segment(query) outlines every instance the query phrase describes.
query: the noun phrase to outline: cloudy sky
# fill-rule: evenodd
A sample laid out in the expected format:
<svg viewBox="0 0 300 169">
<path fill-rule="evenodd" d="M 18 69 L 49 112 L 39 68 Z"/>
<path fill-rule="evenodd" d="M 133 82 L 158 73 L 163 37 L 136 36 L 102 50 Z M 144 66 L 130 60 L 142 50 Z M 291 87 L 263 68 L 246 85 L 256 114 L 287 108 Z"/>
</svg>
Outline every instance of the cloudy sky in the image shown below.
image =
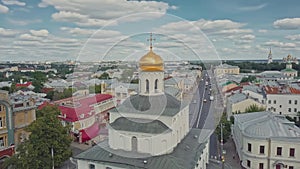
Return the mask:
<svg viewBox="0 0 300 169">
<path fill-rule="evenodd" d="M 129 58 L 135 59 L 147 52 L 149 45 L 149 32 L 153 32 L 155 39 L 154 44 L 154 50 L 161 55 L 170 60 L 175 58 L 188 59 L 266 59 L 271 46 L 274 59 L 280 59 L 290 54 L 299 58 L 300 50 L 300 23 L 299 0 L 221 0 L 184 0 L 143 1 L 127 0 L 9 0 L 0 0 L 0 61 L 22 61 L 26 60 L 41 61 L 48 60 L 52 61 L 79 60 L 95 61 L 105 58 L 109 60 Z"/>
</svg>

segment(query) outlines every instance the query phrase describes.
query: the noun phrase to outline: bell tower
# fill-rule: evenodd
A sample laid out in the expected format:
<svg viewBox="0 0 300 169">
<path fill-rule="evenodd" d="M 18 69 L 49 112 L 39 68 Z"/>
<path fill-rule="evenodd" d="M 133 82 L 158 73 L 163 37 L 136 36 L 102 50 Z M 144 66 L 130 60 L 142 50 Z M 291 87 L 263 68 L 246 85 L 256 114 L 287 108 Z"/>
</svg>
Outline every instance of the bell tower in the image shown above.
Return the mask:
<svg viewBox="0 0 300 169">
<path fill-rule="evenodd" d="M 154 39 L 152 37 L 152 33 L 150 33 L 150 38 L 148 39 L 150 43 L 150 51 L 139 60 L 139 94 L 142 95 L 157 95 L 164 94 L 164 64 L 162 58 L 158 55 L 153 52 L 153 45 L 152 43 Z"/>
</svg>

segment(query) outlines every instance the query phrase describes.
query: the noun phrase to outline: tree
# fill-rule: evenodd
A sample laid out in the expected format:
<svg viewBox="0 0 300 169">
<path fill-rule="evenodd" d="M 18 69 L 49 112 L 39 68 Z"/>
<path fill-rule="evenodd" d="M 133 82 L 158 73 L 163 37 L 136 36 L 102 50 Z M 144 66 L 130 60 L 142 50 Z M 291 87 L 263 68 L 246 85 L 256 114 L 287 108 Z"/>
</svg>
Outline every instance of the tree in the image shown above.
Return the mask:
<svg viewBox="0 0 300 169">
<path fill-rule="evenodd" d="M 267 110 L 263 107 L 258 107 L 258 105 L 254 104 L 251 105 L 245 109 L 245 113 L 256 112 L 264 111 Z"/>
<path fill-rule="evenodd" d="M 218 137 L 219 142 L 221 139 L 221 122 L 223 125 L 223 143 L 225 143 L 231 134 L 231 123 L 232 125 L 231 121 L 229 121 L 228 122 L 226 113 L 223 113 L 223 114 L 219 123 L 219 124 L 216 129 L 215 132 Z"/>
<path fill-rule="evenodd" d="M 104 74 L 103 72 L 99 78 L 100 79 L 110 79 L 109 74 L 106 72 L 104 72 Z"/>
<path fill-rule="evenodd" d="M 47 169 L 51 169 L 53 163 L 52 152 L 51 154 L 53 148 L 54 166 L 58 167 L 72 155 L 72 152 L 70 148 L 71 140 L 69 133 L 69 127 L 64 127 L 60 121 L 57 116 L 60 112 L 58 108 L 54 106 L 46 106 L 41 110 L 37 111 L 37 119 L 26 128 L 26 132 L 27 131 L 31 133 L 28 140 L 21 144 L 17 148 L 17 153 L 13 156 L 5 161 L 5 166 L 8 167 L 9 166 L 13 169 L 20 169 L 18 168 L 27 169 L 41 169 L 39 168 Z"/>
</svg>

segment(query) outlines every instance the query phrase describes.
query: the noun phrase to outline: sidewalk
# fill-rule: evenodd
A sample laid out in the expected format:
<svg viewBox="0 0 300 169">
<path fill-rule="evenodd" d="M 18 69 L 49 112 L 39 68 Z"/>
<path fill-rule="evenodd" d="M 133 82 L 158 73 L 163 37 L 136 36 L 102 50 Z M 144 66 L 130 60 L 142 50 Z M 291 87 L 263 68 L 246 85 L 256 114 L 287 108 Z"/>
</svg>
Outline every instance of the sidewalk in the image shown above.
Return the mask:
<svg viewBox="0 0 300 169">
<path fill-rule="evenodd" d="M 224 144 L 223 148 L 226 152 L 225 157 L 225 164 L 229 164 L 234 169 L 242 169 L 238 155 L 236 151 L 236 149 L 232 138 L 229 138 L 225 144 Z"/>
</svg>

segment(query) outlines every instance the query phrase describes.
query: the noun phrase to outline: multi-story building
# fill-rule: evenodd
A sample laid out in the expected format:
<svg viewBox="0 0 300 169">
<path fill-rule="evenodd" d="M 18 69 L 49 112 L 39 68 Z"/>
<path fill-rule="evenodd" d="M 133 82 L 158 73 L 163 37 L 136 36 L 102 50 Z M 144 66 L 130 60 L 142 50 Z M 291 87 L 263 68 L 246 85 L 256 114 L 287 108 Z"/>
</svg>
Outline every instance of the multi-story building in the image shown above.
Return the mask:
<svg viewBox="0 0 300 169">
<path fill-rule="evenodd" d="M 265 86 L 264 89 L 266 93 L 267 102 L 266 100 L 267 108 L 267 110 L 277 114 L 280 114 L 288 116 L 295 118 L 296 121 L 298 117 L 299 116 L 297 116 L 300 111 L 300 106 L 299 108 L 300 100 L 300 90 L 290 86 L 276 86 L 278 87 Z"/>
<path fill-rule="evenodd" d="M 244 113 L 246 110 L 248 108 L 253 105 L 254 105 L 260 108 L 265 108 L 265 105 L 261 103 L 254 98 L 250 97 L 249 94 L 239 93 L 235 93 L 227 98 L 226 105 L 226 110 L 228 117 L 229 118 L 232 114 L 239 113 Z"/>
<path fill-rule="evenodd" d="M 254 113 L 250 113 L 244 114 L 234 115 L 234 123 L 232 132 L 237 152 L 241 161 L 242 166 L 247 169 L 296 169 L 300 168 L 300 129 L 292 122 L 288 121 L 285 117 L 281 115 L 277 115 L 270 112 L 256 112 Z"/>
<path fill-rule="evenodd" d="M 13 95 L 9 96 L 8 92 L 0 90 L 0 94 L 0 155 L 5 156 L 10 156 L 6 153 L 1 151 L 1 150 L 6 151 L 11 148 L 11 145 L 17 145 L 24 141 L 30 134 L 24 130 L 29 125 L 36 119 L 35 108 L 34 100 L 27 96 L 21 95 Z"/>
<path fill-rule="evenodd" d="M 71 131 L 73 136 L 75 140 L 81 143 L 91 140 L 98 136 L 100 131 L 101 126 L 105 126 L 108 119 L 108 111 L 115 106 L 114 101 L 112 96 L 107 94 L 97 94 L 95 95 L 91 95 L 83 97 L 73 97 L 61 100 L 55 101 L 54 104 L 57 105 L 61 112 L 61 114 L 59 117 L 64 125 L 68 124 L 71 125 Z"/>
<path fill-rule="evenodd" d="M 214 71 L 216 76 L 227 74 L 239 74 L 240 72 L 240 68 L 238 66 L 234 66 L 226 64 L 222 64 L 218 66 L 214 69 L 216 70 Z"/>
</svg>

